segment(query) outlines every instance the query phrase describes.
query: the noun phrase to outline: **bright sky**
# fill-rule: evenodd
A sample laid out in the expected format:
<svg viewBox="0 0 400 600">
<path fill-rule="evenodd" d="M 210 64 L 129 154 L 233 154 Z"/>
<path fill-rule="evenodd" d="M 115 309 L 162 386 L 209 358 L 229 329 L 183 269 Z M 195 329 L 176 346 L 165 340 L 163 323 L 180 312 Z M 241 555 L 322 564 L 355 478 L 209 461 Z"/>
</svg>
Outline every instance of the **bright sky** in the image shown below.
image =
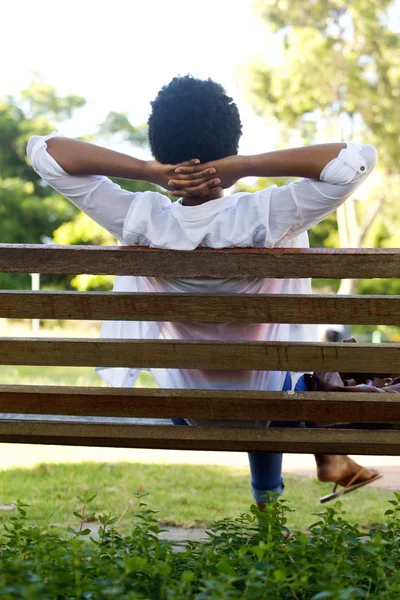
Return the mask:
<svg viewBox="0 0 400 600">
<path fill-rule="evenodd" d="M 59 128 L 62 133 L 73 136 L 94 132 L 110 110 L 128 111 L 132 124 L 139 124 L 147 120 L 151 101 L 161 87 L 177 74 L 191 73 L 204 78 L 209 76 L 222 83 L 238 104 L 244 125 L 244 131 L 240 151 L 245 154 L 272 150 L 275 135 L 253 112 L 245 97 L 244 69 L 257 55 L 265 61 L 276 61 L 280 49 L 252 8 L 254 0 L 203 0 L 198 3 L 182 0 L 70 0 L 63 2 L 52 0 L 3 0 L 2 5 L 2 30 L 0 38 L 0 97 L 7 94 L 18 94 L 33 78 L 33 72 L 38 73 L 44 82 L 55 86 L 60 94 L 73 93 L 85 97 L 88 102 L 86 108 L 77 112 L 71 123 L 62 123 Z M 394 30 L 400 31 L 400 0 L 390 14 L 390 23 Z"/>
<path fill-rule="evenodd" d="M 264 25 L 251 9 L 254 0 L 203 0 L 199 3 L 177 0 L 115 0 L 111 2 L 87 0 L 60 2 L 52 0 L 6 0 L 2 5 L 2 33 L 0 39 L 0 54 L 2 58 L 0 69 L 0 96 L 7 94 L 18 94 L 33 78 L 32 72 L 37 72 L 44 82 L 55 86 L 60 93 L 75 93 L 88 99 L 87 108 L 79 111 L 70 123 L 61 125 L 60 129 L 64 134 L 75 136 L 94 131 L 109 111 L 129 111 L 131 122 L 136 125 L 146 120 L 150 109 L 149 104 L 161 87 L 177 74 L 191 73 L 204 78 L 209 76 L 222 83 L 238 104 L 245 127 L 241 152 L 248 153 L 267 151 L 272 146 L 267 129 L 262 120 L 256 117 L 245 98 L 245 86 L 239 71 L 257 55 L 273 56 L 272 40 Z"/>
</svg>

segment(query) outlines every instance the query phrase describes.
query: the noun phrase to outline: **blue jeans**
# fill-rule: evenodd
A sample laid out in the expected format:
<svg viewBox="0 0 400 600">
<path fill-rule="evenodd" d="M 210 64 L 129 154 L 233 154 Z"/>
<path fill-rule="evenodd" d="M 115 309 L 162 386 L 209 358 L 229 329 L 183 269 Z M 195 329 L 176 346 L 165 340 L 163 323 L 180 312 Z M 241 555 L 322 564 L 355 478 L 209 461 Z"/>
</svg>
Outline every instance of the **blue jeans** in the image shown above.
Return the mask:
<svg viewBox="0 0 400 600">
<path fill-rule="evenodd" d="M 250 468 L 252 493 L 256 502 L 263 502 L 282 494 L 284 489 L 284 483 L 282 477 L 282 453 L 252 452 L 248 453 Z M 304 423 L 292 422 L 280 422 L 276 421 L 271 423 L 270 427 L 305 427 Z M 287 372 L 282 391 L 287 391 L 292 389 L 292 382 L 290 373 Z M 306 383 L 302 375 L 296 384 L 295 391 L 307 391 Z M 171 419 L 175 425 L 187 425 L 186 421 L 182 419 Z"/>
</svg>

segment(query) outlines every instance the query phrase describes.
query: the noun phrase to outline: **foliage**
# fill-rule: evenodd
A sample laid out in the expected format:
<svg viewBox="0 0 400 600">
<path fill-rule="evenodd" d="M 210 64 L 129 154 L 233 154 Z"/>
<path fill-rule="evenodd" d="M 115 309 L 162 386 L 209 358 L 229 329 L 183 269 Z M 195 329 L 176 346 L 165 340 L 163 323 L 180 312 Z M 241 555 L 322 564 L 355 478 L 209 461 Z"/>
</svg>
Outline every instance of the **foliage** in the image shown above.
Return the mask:
<svg viewBox="0 0 400 600">
<path fill-rule="evenodd" d="M 347 523 L 340 511 L 340 504 L 322 513 L 310 527 L 308 534 L 296 533 L 287 541 L 286 515 L 291 510 L 283 500 L 272 501 L 262 513 L 255 506 L 235 519 L 224 519 L 214 522 L 206 542 L 190 542 L 183 553 L 174 552 L 171 542 L 157 538 L 161 530 L 152 511 L 142 500 L 143 493 L 136 493 L 136 502 L 130 502 L 119 519 L 109 514 L 99 515 L 98 540 L 93 537 L 86 523 L 95 517 L 89 506 L 95 497 L 86 493 L 79 499 L 83 510 L 73 512 L 79 524 L 69 530 L 67 536 L 59 536 L 29 525 L 25 503 L 17 502 L 17 514 L 5 528 L 1 544 L 0 567 L 0 595 L 3 600 L 28 599 L 32 600 L 61 599 L 100 600 L 117 596 L 120 600 L 137 598 L 172 599 L 195 598 L 199 600 L 238 598 L 260 600 L 264 598 L 314 600 L 392 599 L 400 593 L 400 552 L 399 548 L 400 524 L 400 494 L 395 494 L 391 509 L 386 512 L 388 521 L 385 529 L 371 529 L 366 535 Z M 133 503 L 133 515 L 130 534 L 122 537 L 117 527 Z"/>
<path fill-rule="evenodd" d="M 47 239 L 51 239 L 53 231 L 66 220 L 70 220 L 77 211 L 74 206 L 58 195 L 41 181 L 26 160 L 26 146 L 29 138 L 33 135 L 44 135 L 50 133 L 55 127 L 55 120 L 60 121 L 71 116 L 73 110 L 84 105 L 85 101 L 81 97 L 69 95 L 64 97 L 59 97 L 54 88 L 35 81 L 21 93 L 21 98 L 6 97 L 0 104 L 0 214 L 1 218 L 0 239 L 1 243 L 40 243 Z M 29 287 L 29 278 L 23 275 L 14 275 L 0 274 L 0 287 L 5 288 L 18 287 L 22 289 Z"/>
<path fill-rule="evenodd" d="M 63 121 L 72 117 L 74 112 L 86 104 L 85 98 L 74 95 L 59 96 L 55 88 L 40 81 L 35 81 L 17 97 L 6 96 L 0 103 L 0 243 L 37 243 L 53 241 L 60 244 L 83 244 L 114 245 L 116 242 L 112 235 L 92 221 L 42 181 L 27 162 L 26 155 L 26 145 L 31 135 L 46 135 L 59 128 Z M 98 137 L 143 146 L 147 139 L 147 128 L 143 125 L 136 127 L 131 124 L 125 114 L 110 112 L 96 132 L 82 136 L 89 141 L 95 141 Z M 72 286 L 81 289 L 110 289 L 112 278 L 90 277 L 55 277 L 43 276 L 42 281 L 45 287 L 63 288 Z M 0 274 L 0 287 L 4 289 L 29 289 L 31 280 L 25 275 Z M 134 192 L 157 188 L 143 182 L 125 181 L 124 188 Z"/>
<path fill-rule="evenodd" d="M 300 131 L 305 142 L 313 142 L 322 126 L 326 133 L 327 120 L 333 134 L 357 132 L 368 132 L 369 138 L 380 150 L 380 163 L 391 169 L 396 168 L 398 151 L 398 132 L 395 124 L 399 122 L 400 106 L 398 101 L 400 76 L 399 61 L 400 54 L 399 35 L 391 30 L 388 9 L 394 4 L 393 0 L 378 0 L 367 5 L 361 0 L 349 3 L 339 1 L 325 2 L 321 0 L 262 0 L 257 3 L 262 16 L 283 41 L 280 61 L 276 68 L 254 68 L 252 89 L 259 109 L 282 121 L 285 126 Z"/>
<path fill-rule="evenodd" d="M 148 144 L 147 131 L 147 125 L 143 124 L 137 127 L 133 126 L 130 122 L 126 113 L 118 113 L 112 110 L 107 116 L 104 122 L 99 127 L 98 135 L 105 137 L 111 137 L 117 135 L 122 141 L 130 143 L 133 146 L 144 146 Z"/>
<path fill-rule="evenodd" d="M 398 212 L 397 208 L 399 188 L 398 163 L 398 124 L 400 120 L 400 42 L 400 35 L 390 28 L 390 12 L 395 2 L 387 0 L 366 3 L 360 0 L 344 4 L 339 0 L 257 0 L 256 8 L 268 27 L 275 33 L 275 46 L 268 65 L 259 61 L 251 68 L 248 85 L 250 97 L 255 110 L 279 131 L 280 146 L 295 142 L 313 143 L 323 140 L 358 139 L 374 144 L 379 152 L 380 176 L 374 175 L 374 183 L 368 182 L 368 196 L 358 203 L 350 198 L 337 212 L 338 222 L 321 223 L 314 227 L 311 237 L 312 245 L 340 245 L 344 247 L 377 246 L 398 246 Z M 369 281 L 368 293 L 387 293 L 380 283 Z M 342 292 L 351 292 L 355 288 L 346 281 L 341 287 Z M 366 287 L 360 284 L 357 291 L 365 291 Z M 400 293 L 400 285 L 397 281 L 396 292 Z"/>
</svg>

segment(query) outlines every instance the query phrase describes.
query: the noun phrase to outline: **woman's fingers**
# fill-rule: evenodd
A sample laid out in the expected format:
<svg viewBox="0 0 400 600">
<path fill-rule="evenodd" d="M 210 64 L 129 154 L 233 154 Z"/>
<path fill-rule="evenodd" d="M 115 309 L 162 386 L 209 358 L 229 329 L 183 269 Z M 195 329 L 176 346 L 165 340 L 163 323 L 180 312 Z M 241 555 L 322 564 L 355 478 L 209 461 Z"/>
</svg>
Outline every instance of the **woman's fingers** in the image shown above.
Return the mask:
<svg viewBox="0 0 400 600">
<path fill-rule="evenodd" d="M 175 190 L 178 192 L 186 192 L 190 195 L 198 195 L 205 191 L 209 194 L 211 188 L 219 186 L 221 182 L 218 178 L 213 180 L 206 180 L 201 182 L 197 182 L 196 185 L 188 185 L 170 186 L 171 190 Z"/>
<path fill-rule="evenodd" d="M 212 168 L 216 169 L 215 168 L 210 166 L 211 165 L 198 164 L 200 165 L 193 165 L 187 166 L 181 165 L 177 166 L 174 170 L 174 172 L 180 174 L 187 175 L 195 173 L 198 173 L 204 170 L 208 170 Z"/>
<path fill-rule="evenodd" d="M 209 187 L 217 184 L 221 183 L 220 179 L 211 179 L 209 175 L 193 180 L 180 180 L 172 179 L 168 181 L 168 186 L 172 189 L 197 190 L 201 186 Z"/>
<path fill-rule="evenodd" d="M 349 380 L 344 380 L 344 385 L 347 387 L 352 387 L 357 385 L 357 383 L 355 379 L 347 379 Z"/>
<path fill-rule="evenodd" d="M 195 196 L 204 197 L 222 189 L 220 186 L 221 182 L 220 178 L 215 178 L 216 170 L 214 167 L 206 167 L 201 164 L 195 164 L 196 159 L 176 166 L 168 182 L 168 187 L 171 191 L 172 197 Z"/>
<path fill-rule="evenodd" d="M 187 174 L 195 172 L 196 167 L 190 166 L 192 167 L 184 166 L 180 166 L 176 168 L 175 169 L 175 173 L 181 174 L 179 173 L 186 174 Z"/>
<path fill-rule="evenodd" d="M 211 178 L 216 172 L 215 168 L 209 168 L 205 169 L 201 166 L 199 167 L 189 167 L 191 169 L 184 173 L 179 173 L 175 172 L 171 175 L 171 179 L 178 181 L 186 181 L 186 182 L 204 178 L 206 177 Z"/>
<path fill-rule="evenodd" d="M 175 166 L 176 168 L 185 167 L 196 165 L 200 164 L 200 160 L 195 158 L 188 161 L 185 161 L 181 163 L 176 164 Z"/>
</svg>

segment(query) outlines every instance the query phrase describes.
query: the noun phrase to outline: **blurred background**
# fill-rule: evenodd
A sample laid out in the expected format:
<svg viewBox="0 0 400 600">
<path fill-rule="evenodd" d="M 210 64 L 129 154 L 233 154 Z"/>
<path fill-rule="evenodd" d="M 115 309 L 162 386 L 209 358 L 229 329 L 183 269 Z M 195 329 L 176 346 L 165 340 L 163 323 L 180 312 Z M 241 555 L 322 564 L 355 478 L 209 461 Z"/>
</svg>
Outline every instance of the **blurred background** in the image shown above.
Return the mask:
<svg viewBox="0 0 400 600">
<path fill-rule="evenodd" d="M 313 247 L 398 247 L 400 240 L 398 210 L 400 191 L 398 140 L 400 124 L 400 2 L 385 0 L 343 2 L 339 0 L 239 0 L 204 0 L 199 5 L 178 0 L 115 1 L 111 3 L 71 0 L 67 3 L 14 1 L 2 2 L 2 20 L 0 82 L 0 243 L 115 244 L 114 238 L 40 181 L 25 159 L 25 147 L 31 134 L 46 134 L 54 130 L 143 158 L 150 158 L 146 124 L 152 98 L 173 76 L 188 74 L 220 81 L 239 106 L 245 130 L 239 152 L 249 154 L 322 141 L 354 140 L 375 144 L 379 153 L 379 167 L 364 186 L 333 215 L 311 229 L 310 240 Z M 111 290 L 111 278 L 80 275 L 75 277 L 43 276 L 40 283 L 29 276 L 0 274 L 0 289 L 30 289 L 32 285 L 44 289 Z M 400 294 L 400 281 L 376 280 L 314 281 L 314 290 L 326 293 Z M 363 341 L 400 341 L 399 327 L 355 327 L 351 333 Z M 98 336 L 98 323 L 76 329 L 73 323 L 44 322 L 39 333 Z M 31 322 L 0 322 L 1 335 L 24 335 L 31 330 Z M 236 188 L 252 190 L 285 181 L 247 179 L 240 182 Z M 10 368 L 0 373 L 0 381 L 5 382 L 23 374 L 24 367 L 12 374 Z M 148 189 L 147 183 L 124 181 L 122 186 L 132 190 Z"/>
</svg>

